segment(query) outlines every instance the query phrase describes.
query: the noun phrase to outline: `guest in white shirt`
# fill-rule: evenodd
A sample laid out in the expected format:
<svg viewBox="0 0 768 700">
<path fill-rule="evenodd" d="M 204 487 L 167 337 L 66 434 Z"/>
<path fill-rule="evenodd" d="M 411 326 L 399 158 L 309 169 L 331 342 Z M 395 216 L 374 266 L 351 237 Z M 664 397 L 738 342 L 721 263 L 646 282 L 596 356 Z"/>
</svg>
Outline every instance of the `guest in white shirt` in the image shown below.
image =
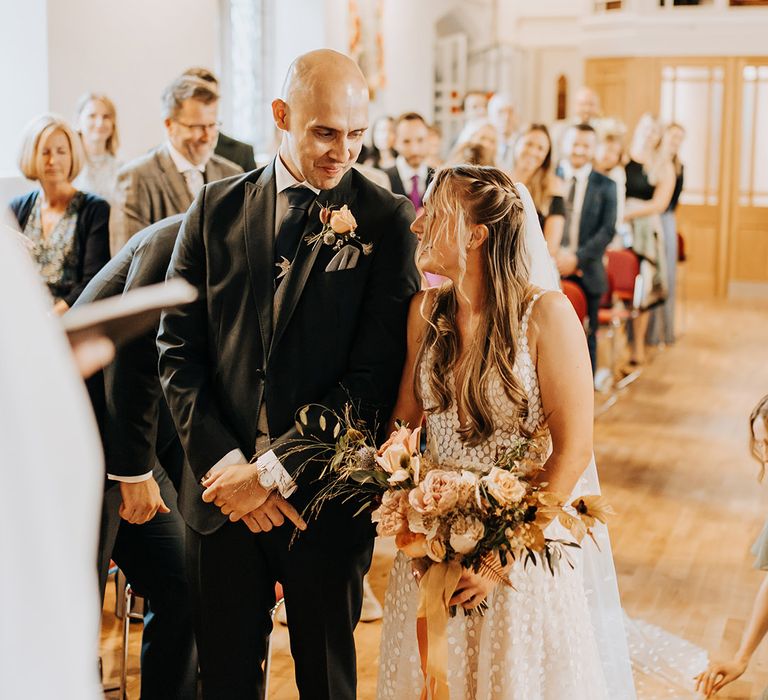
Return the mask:
<svg viewBox="0 0 768 700">
<path fill-rule="evenodd" d="M 385 171 L 389 177 L 392 193 L 408 196 L 417 212 L 421 209 L 424 195 L 434 172 L 426 163 L 429 150 L 429 128 L 426 122 L 420 114 L 412 112 L 401 115 L 396 121 L 395 130 L 395 149 L 398 154 L 394 166 Z"/>
<path fill-rule="evenodd" d="M 80 136 L 85 156 L 82 169 L 73 183 L 78 190 L 96 194 L 114 205 L 117 174 L 122 164 L 117 158 L 119 139 L 115 104 L 104 94 L 87 93 L 81 97 L 77 105 L 75 123 Z"/>
<path fill-rule="evenodd" d="M 595 161 L 595 169 L 613 180 L 616 185 L 617 195 L 617 236 L 610 247 L 619 249 L 627 247 L 631 244 L 631 231 L 628 237 L 622 237 L 623 230 L 629 231 L 629 227 L 623 224 L 624 209 L 626 197 L 626 185 L 625 156 L 623 138 L 621 134 L 609 132 L 603 136 L 598 146 Z"/>
<path fill-rule="evenodd" d="M 186 211 L 204 184 L 240 173 L 243 168 L 214 154 L 219 129 L 218 112 L 219 96 L 213 85 L 197 77 L 185 75 L 176 79 L 164 92 L 162 99 L 162 113 L 168 140 L 145 155 L 125 165 L 118 173 L 117 201 L 112 210 L 110 225 L 110 242 L 113 255 L 136 232 L 163 218 Z"/>
</svg>

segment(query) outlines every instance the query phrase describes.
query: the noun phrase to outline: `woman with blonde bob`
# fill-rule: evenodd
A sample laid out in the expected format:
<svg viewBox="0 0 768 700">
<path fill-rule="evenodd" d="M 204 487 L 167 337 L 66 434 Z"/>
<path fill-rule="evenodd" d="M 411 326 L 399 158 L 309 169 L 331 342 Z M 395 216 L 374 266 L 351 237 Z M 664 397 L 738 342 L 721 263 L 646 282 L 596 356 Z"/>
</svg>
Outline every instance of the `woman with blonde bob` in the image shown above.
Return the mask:
<svg viewBox="0 0 768 700">
<path fill-rule="evenodd" d="M 48 114 L 34 119 L 27 128 L 23 139 L 19 162 L 22 173 L 29 179 L 39 182 L 39 188 L 12 200 L 10 206 L 22 232 L 30 241 L 30 250 L 35 263 L 54 300 L 54 312 L 61 314 L 71 307 L 92 277 L 109 261 L 109 204 L 96 195 L 81 192 L 72 184 L 82 166 L 82 155 L 79 137 L 61 117 Z"/>
<path fill-rule="evenodd" d="M 121 163 L 117 157 L 119 138 L 115 105 L 105 94 L 87 93 L 80 98 L 76 110 L 76 127 L 81 139 L 84 155 L 83 167 L 73 184 L 80 190 L 96 194 L 111 203 L 114 203 L 117 175 Z"/>
<path fill-rule="evenodd" d="M 432 460 L 447 468 L 491 469 L 497 449 L 510 445 L 517 437 L 536 435 L 532 477 L 555 493 L 577 495 L 599 486 L 585 483 L 584 472 L 591 468 L 593 405 L 592 374 L 584 331 L 567 299 L 559 292 L 547 291 L 532 283 L 530 270 L 535 264 L 528 250 L 531 233 L 543 239 L 528 193 L 497 168 L 461 165 L 439 170 L 411 230 L 418 236 L 417 261 L 420 270 L 449 278 L 440 288 L 427 289 L 414 296 L 409 313 L 407 358 L 393 417 L 415 427 L 426 417 L 428 451 Z M 573 556 L 574 568 L 563 565 L 554 576 L 541 566 L 510 565 L 506 570 L 514 587 L 500 587 L 481 574 L 465 569 L 450 603 L 469 612 L 486 602 L 485 614 L 458 614 L 448 621 L 448 682 L 451 699 L 518 700 L 634 698 L 623 627 L 613 631 L 616 644 L 597 634 L 585 591 L 583 564 L 588 556 L 587 547 Z M 389 579 L 381 647 L 378 695 L 379 699 L 418 700 L 423 687 L 416 630 L 418 582 L 425 568 L 399 552 Z M 625 675 L 619 683 L 608 683 L 606 668 L 612 666 Z M 599 574 L 605 580 L 612 574 L 614 612 L 620 617 L 612 561 L 609 575 Z M 609 663 L 600 657 L 604 649 L 622 650 L 623 654 Z M 549 527 L 548 537 L 569 538 L 557 522 Z M 542 239 L 540 256 L 548 255 Z"/>
</svg>

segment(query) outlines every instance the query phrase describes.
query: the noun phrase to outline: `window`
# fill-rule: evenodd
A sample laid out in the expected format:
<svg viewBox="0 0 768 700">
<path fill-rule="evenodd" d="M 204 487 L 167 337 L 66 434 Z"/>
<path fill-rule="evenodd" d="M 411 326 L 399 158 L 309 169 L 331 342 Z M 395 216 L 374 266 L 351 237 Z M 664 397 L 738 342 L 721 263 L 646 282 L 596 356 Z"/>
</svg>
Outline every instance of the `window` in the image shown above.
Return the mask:
<svg viewBox="0 0 768 700">
<path fill-rule="evenodd" d="M 269 30 L 273 23 L 270 0 L 222 0 L 222 47 L 224 114 L 225 120 L 233 136 L 253 144 L 259 161 L 259 155 L 273 152 L 274 128 L 269 107 L 275 88 L 272 83 L 273 32 Z"/>
</svg>

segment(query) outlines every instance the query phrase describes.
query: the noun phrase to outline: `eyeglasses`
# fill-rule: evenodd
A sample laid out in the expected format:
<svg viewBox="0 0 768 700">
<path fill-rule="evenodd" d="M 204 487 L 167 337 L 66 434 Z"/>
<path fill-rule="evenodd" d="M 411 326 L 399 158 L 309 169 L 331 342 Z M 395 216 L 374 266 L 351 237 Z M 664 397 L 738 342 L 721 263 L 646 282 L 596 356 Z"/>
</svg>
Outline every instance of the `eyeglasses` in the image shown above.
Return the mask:
<svg viewBox="0 0 768 700">
<path fill-rule="evenodd" d="M 218 133 L 222 123 L 218 121 L 210 124 L 187 124 L 178 120 L 172 120 L 189 130 L 194 136 L 200 136 L 207 132 L 212 133 Z"/>
</svg>

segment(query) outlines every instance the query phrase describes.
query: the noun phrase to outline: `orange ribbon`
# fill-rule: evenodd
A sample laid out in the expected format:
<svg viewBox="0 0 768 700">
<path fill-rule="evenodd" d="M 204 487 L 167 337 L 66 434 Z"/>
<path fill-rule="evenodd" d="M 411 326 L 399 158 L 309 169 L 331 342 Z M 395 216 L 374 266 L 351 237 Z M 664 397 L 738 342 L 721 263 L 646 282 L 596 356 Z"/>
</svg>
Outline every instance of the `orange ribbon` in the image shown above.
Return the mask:
<svg viewBox="0 0 768 700">
<path fill-rule="evenodd" d="M 447 681 L 447 673 L 448 651 L 446 634 L 449 612 L 449 603 L 455 591 L 462 573 L 462 568 L 458 562 L 453 561 L 430 565 L 420 584 L 420 595 L 417 616 L 417 638 L 425 684 L 420 700 L 449 700 L 449 689 Z"/>
</svg>

